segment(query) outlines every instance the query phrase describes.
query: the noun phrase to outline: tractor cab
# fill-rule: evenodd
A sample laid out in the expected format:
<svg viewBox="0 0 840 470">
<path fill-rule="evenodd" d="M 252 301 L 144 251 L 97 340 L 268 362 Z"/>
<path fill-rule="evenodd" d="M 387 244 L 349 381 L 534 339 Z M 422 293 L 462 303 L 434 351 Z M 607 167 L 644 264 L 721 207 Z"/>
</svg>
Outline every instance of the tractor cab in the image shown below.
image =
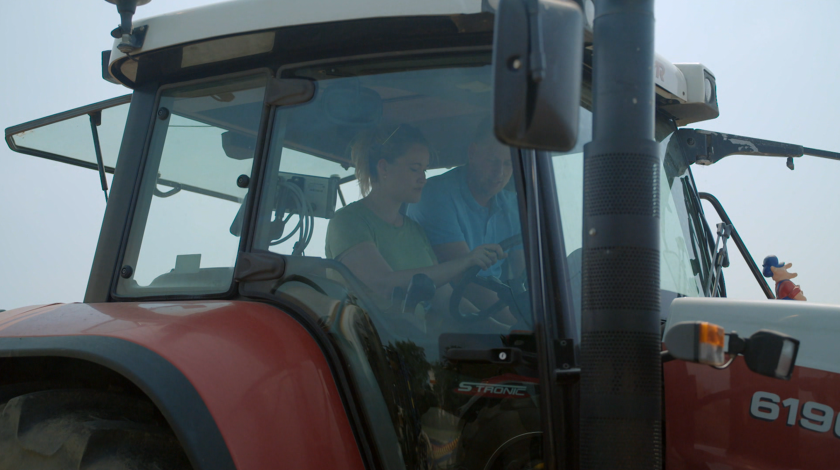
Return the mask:
<svg viewBox="0 0 840 470">
<path fill-rule="evenodd" d="M 384 468 L 540 468 L 545 460 L 573 461 L 580 438 L 572 428 L 572 409 L 552 408 L 550 396 L 573 396 L 581 325 L 583 174 L 583 147 L 592 139 L 592 45 L 586 44 L 576 143 L 567 152 L 548 152 L 501 144 L 494 136 L 493 1 L 457 9 L 452 2 L 359 2 L 356 6 L 292 8 L 289 4 L 255 0 L 227 3 L 137 22 L 134 30 L 144 30 L 142 46 L 119 38 L 106 60 L 105 75 L 133 89 L 133 93 L 6 130 L 7 141 L 12 150 L 100 171 L 108 203 L 85 302 L 140 305 L 181 302 L 211 305 L 256 302 L 270 305 L 305 326 L 328 356 L 364 456 Z M 716 116 L 711 96 L 690 97 L 709 75 L 702 66 L 682 70 L 658 57 L 656 134 L 658 159 L 661 272 L 662 322 L 672 298 L 722 295 L 723 283 L 712 283 L 712 242 L 683 148 L 677 140 L 677 125 Z M 207 38 L 197 25 L 216 24 L 222 29 Z M 570 379 L 558 382 L 548 371 L 567 370 Z M 627 266 L 627 278 L 649 275 Z M 228 328 L 237 329 L 236 315 L 230 315 Z M 109 191 L 104 173 L 115 174 Z"/>
</svg>

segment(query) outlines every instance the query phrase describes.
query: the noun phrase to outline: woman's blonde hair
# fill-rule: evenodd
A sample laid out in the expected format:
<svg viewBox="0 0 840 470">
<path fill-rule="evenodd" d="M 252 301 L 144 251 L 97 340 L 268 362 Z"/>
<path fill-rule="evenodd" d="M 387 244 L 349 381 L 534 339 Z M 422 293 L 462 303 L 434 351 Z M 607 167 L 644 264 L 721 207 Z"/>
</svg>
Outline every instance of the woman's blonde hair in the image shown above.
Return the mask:
<svg viewBox="0 0 840 470">
<path fill-rule="evenodd" d="M 406 154 L 411 147 L 418 145 L 425 146 L 432 155 L 432 149 L 428 141 L 418 129 L 406 124 L 397 125 L 392 123 L 361 131 L 353 140 L 350 145 L 350 157 L 355 169 L 355 175 L 360 187 L 361 193 L 363 197 L 370 193 L 373 183 L 378 181 L 378 175 L 377 166 L 379 161 L 383 159 L 389 163 L 394 163 L 397 158 Z"/>
</svg>

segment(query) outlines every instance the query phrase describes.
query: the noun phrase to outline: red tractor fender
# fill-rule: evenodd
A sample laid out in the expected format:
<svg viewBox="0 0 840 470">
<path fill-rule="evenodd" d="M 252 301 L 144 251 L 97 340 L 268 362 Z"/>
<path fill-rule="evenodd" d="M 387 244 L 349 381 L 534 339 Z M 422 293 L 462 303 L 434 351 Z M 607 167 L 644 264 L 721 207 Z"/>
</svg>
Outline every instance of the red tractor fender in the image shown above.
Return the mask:
<svg viewBox="0 0 840 470">
<path fill-rule="evenodd" d="M 282 465 L 291 468 L 331 468 L 364 469 L 364 465 L 341 395 L 323 350 L 310 332 L 290 315 L 267 304 L 237 301 L 160 301 L 139 303 L 68 304 L 19 309 L 0 313 L 0 357 L 39 356 L 72 357 L 98 363 L 128 378 L 144 391 L 163 412 L 194 464 L 201 468 L 224 468 L 233 465 L 240 469 L 272 468 Z"/>
</svg>

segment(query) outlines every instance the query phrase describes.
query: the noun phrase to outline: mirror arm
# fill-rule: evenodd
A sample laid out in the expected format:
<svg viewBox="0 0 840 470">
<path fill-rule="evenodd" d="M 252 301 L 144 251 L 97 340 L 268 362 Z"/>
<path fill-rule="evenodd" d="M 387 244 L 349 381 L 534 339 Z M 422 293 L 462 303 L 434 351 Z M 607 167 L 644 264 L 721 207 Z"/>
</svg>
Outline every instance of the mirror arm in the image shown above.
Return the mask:
<svg viewBox="0 0 840 470">
<path fill-rule="evenodd" d="M 787 165 L 789 169 L 794 170 L 793 158 L 797 158 L 807 155 L 836 160 L 840 161 L 840 153 L 809 148 L 799 145 L 703 130 L 683 128 L 676 131 L 680 147 L 686 159 L 686 164 L 711 165 L 730 155 L 747 155 L 758 156 L 787 157 Z"/>
<path fill-rule="evenodd" d="M 747 347 L 747 339 L 740 337 L 734 330 L 726 335 L 729 339 L 728 348 L 727 353 L 733 356 L 738 355 L 744 353 Z"/>
<path fill-rule="evenodd" d="M 734 330 L 732 333 L 725 334 L 729 339 L 727 354 L 730 356 L 729 360 L 724 364 L 720 366 L 710 366 L 719 370 L 723 370 L 731 366 L 737 356 L 743 354 L 746 350 L 748 340 L 740 337 Z"/>
<path fill-rule="evenodd" d="M 98 131 L 97 127 L 101 124 L 101 111 L 96 111 L 89 114 L 92 135 L 97 162 L 97 167 L 100 178 L 101 186 L 105 196 L 106 205 L 108 201 L 108 187 L 104 167 Z"/>
<path fill-rule="evenodd" d="M 816 149 L 805 147 L 803 147 L 803 151 L 804 155 L 815 156 L 817 157 L 831 159 L 840 161 L 840 153 L 836 152 L 832 152 Z"/>
</svg>

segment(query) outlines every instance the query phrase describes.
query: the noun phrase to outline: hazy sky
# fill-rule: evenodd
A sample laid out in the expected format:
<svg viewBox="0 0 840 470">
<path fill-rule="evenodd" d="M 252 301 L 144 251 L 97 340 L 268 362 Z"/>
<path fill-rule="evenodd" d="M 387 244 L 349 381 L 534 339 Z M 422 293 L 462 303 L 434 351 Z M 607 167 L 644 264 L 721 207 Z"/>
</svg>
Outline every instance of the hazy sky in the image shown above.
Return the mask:
<svg viewBox="0 0 840 470">
<path fill-rule="evenodd" d="M 840 2 L 827 0 L 787 1 L 661 0 L 657 2 L 656 51 L 674 62 L 701 62 L 711 69 L 717 78 L 721 117 L 694 127 L 799 144 L 815 148 L 840 151 L 840 135 L 833 120 L 840 105 L 838 57 Z M 4 144 L 0 150 L 0 310 L 41 303 L 82 301 L 105 204 L 96 172 L 10 152 Z M 803 290 L 810 301 L 840 304 L 840 290 L 836 286 L 840 264 L 840 250 L 832 244 L 838 239 L 840 207 L 840 162 L 806 157 L 796 161 L 796 171 L 789 171 L 781 158 L 731 156 L 710 168 L 693 168 L 698 187 L 719 197 L 759 264 L 768 253 L 794 263 Z M 6 127 L 126 93 L 127 89 L 100 79 L 100 51 L 111 48 L 110 30 L 119 22 L 115 7 L 103 1 L 61 2 L 50 0 L 0 3 L 0 41 L 4 44 L 0 74 L 0 127 Z M 755 281 L 736 252 L 726 273 L 730 298 L 764 298 Z M 216 2 L 195 0 L 158 0 L 139 8 L 138 18 Z"/>
</svg>

